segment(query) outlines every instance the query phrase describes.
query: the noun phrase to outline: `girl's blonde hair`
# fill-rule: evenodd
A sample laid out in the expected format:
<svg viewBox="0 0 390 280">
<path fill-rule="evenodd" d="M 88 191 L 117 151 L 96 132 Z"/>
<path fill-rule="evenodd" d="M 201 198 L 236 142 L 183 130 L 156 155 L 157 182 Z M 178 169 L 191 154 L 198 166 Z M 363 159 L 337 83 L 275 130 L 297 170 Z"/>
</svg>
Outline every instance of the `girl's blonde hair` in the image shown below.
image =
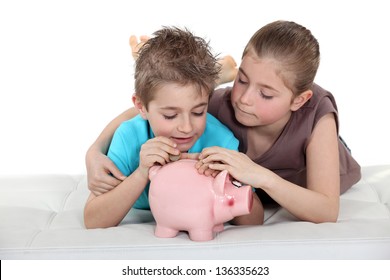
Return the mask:
<svg viewBox="0 0 390 280">
<path fill-rule="evenodd" d="M 252 37 L 245 48 L 243 54 L 242 58 L 251 50 L 260 58 L 270 57 L 278 61 L 281 65 L 280 74 L 286 86 L 291 89 L 294 94 L 297 95 L 311 88 L 319 66 L 320 58 L 320 54 L 319 45 L 317 40 L 308 29 L 294 22 L 288 21 L 276 21 L 266 25 L 257 31 Z"/>
</svg>

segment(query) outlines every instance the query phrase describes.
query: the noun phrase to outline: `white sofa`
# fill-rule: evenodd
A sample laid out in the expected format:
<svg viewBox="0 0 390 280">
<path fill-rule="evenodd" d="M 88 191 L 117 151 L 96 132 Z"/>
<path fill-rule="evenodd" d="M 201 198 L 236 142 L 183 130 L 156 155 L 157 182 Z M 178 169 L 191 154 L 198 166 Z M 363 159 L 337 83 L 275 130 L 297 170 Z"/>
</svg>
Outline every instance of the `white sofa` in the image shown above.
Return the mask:
<svg viewBox="0 0 390 280">
<path fill-rule="evenodd" d="M 390 259 L 390 165 L 364 167 L 362 180 L 341 197 L 341 208 L 338 222 L 318 224 L 298 221 L 285 210 L 277 208 L 266 209 L 266 223 L 262 226 L 228 226 L 211 241 L 205 242 L 195 242 L 190 240 L 186 233 L 180 233 L 176 238 L 164 239 L 154 237 L 154 219 L 149 211 L 132 210 L 118 227 L 105 229 L 85 230 L 83 222 L 83 209 L 88 193 L 85 175 L 0 176 L 0 259 L 6 260 L 19 259 L 269 259 Z"/>
</svg>

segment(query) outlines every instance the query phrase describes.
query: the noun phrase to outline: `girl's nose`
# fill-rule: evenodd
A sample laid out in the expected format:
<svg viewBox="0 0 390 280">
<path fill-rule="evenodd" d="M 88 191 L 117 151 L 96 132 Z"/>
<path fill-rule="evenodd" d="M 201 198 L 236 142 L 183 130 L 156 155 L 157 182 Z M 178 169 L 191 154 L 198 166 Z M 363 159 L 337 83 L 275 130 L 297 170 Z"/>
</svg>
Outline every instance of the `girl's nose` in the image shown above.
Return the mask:
<svg viewBox="0 0 390 280">
<path fill-rule="evenodd" d="M 240 102 L 246 105 L 251 105 L 253 103 L 252 99 L 253 101 L 252 90 L 250 88 L 246 89 L 241 95 L 240 98 Z"/>
</svg>

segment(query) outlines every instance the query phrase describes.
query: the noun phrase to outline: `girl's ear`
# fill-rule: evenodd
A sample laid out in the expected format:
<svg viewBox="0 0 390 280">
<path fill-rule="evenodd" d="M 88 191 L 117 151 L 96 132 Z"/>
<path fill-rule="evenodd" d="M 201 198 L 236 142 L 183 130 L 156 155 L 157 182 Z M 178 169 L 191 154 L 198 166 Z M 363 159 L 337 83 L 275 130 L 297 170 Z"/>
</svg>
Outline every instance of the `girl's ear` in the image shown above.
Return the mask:
<svg viewBox="0 0 390 280">
<path fill-rule="evenodd" d="M 134 105 L 137 110 L 138 108 L 139 113 L 143 119 L 147 120 L 147 114 L 146 116 L 147 111 L 146 108 L 141 101 L 139 97 L 134 94 L 132 97 L 132 100 Z"/>
<path fill-rule="evenodd" d="M 290 106 L 291 111 L 296 111 L 300 108 L 312 97 L 313 93 L 311 90 L 307 90 L 295 97 L 292 102 L 291 107 Z"/>
</svg>

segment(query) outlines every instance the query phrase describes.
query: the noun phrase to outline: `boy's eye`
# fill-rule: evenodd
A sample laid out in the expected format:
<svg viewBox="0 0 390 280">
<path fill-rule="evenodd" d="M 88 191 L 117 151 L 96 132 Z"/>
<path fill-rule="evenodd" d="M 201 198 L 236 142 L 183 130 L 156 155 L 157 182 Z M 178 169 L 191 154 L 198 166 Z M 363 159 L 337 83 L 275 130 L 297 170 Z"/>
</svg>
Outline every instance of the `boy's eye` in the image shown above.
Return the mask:
<svg viewBox="0 0 390 280">
<path fill-rule="evenodd" d="M 163 115 L 164 118 L 168 120 L 174 119 L 177 115 L 175 114 L 173 115 Z"/>
<path fill-rule="evenodd" d="M 193 116 L 194 115 L 198 117 L 203 116 L 205 111 L 201 111 L 203 112 L 193 112 Z"/>
</svg>

